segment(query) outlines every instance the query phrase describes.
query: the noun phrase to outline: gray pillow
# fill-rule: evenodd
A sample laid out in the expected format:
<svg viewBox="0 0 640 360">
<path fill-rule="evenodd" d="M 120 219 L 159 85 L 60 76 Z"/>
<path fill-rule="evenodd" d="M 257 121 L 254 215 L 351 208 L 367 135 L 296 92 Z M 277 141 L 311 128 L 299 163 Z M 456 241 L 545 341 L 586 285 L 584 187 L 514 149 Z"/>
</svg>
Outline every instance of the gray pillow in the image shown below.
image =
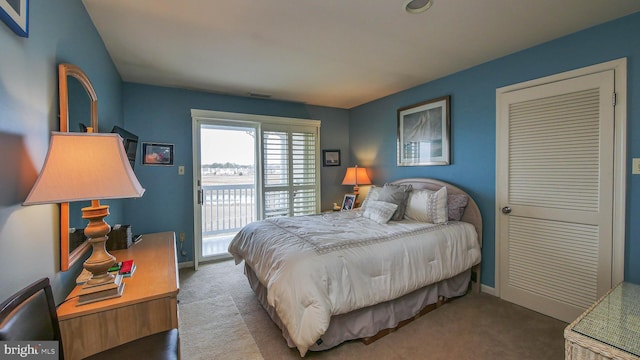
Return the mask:
<svg viewBox="0 0 640 360">
<path fill-rule="evenodd" d="M 363 212 L 366 208 L 369 201 L 377 201 L 379 196 L 379 192 L 383 189 L 379 187 L 373 186 L 372 185 L 366 197 L 361 206 Z"/>
<path fill-rule="evenodd" d="M 464 194 L 449 194 L 447 198 L 448 210 L 448 220 L 460 221 L 463 215 L 465 209 L 468 204 L 468 196 Z"/>
<path fill-rule="evenodd" d="M 394 204 L 398 206 L 391 219 L 392 220 L 402 220 L 404 217 L 405 210 L 408 197 L 412 189 L 412 185 L 410 184 L 403 185 L 389 184 L 385 184 L 381 191 L 379 192 L 377 200 L 387 202 Z"/>
</svg>

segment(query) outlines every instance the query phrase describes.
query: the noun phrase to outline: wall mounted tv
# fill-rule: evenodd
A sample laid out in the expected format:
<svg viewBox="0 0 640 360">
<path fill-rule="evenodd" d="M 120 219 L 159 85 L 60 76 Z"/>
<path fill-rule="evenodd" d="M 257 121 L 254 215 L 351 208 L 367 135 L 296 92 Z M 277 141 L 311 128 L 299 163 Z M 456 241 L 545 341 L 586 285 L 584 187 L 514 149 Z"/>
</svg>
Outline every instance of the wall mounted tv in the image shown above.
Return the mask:
<svg viewBox="0 0 640 360">
<path fill-rule="evenodd" d="M 135 164 L 137 152 L 138 136 L 118 126 L 114 126 L 111 132 L 119 134 L 123 140 L 123 145 L 131 166 L 133 170 Z"/>
</svg>

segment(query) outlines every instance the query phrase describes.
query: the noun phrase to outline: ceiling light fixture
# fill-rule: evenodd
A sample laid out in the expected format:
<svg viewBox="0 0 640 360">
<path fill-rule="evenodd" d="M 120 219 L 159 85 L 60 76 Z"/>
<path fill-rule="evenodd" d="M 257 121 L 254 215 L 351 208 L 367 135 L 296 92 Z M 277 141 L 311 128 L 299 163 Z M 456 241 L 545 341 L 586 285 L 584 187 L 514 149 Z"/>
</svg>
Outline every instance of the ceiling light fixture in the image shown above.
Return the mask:
<svg viewBox="0 0 640 360">
<path fill-rule="evenodd" d="M 432 0 L 409 0 L 405 5 L 405 11 L 411 14 L 418 14 L 424 12 L 430 8 L 432 6 L 433 2 Z"/>
<path fill-rule="evenodd" d="M 272 95 L 268 94 L 261 93 L 249 92 L 248 91 L 248 96 L 251 97 L 257 98 L 268 99 L 272 97 Z"/>
</svg>

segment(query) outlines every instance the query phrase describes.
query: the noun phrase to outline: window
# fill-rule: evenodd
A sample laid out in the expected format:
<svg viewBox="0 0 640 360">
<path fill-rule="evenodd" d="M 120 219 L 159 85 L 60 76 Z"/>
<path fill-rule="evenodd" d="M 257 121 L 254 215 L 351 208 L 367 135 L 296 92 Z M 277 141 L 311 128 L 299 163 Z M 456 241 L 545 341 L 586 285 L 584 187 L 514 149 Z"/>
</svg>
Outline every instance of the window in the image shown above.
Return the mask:
<svg viewBox="0 0 640 360">
<path fill-rule="evenodd" d="M 243 126 L 254 126 L 258 129 L 260 137 L 255 146 L 259 161 L 256 165 L 259 181 L 256 208 L 259 218 L 263 218 L 314 214 L 320 212 L 319 155 L 319 133 L 320 121 L 234 113 L 229 113 L 199 110 L 192 110 L 192 118 L 197 129 L 198 124 L 205 122 L 211 122 L 231 124 L 243 124 Z M 196 189 L 200 186 L 199 179 L 195 179 Z"/>
<path fill-rule="evenodd" d="M 262 134 L 264 167 L 263 178 L 264 210 L 264 217 L 307 215 L 317 213 L 319 209 L 319 176 L 317 127 L 293 126 L 273 126 L 265 125 Z"/>
</svg>

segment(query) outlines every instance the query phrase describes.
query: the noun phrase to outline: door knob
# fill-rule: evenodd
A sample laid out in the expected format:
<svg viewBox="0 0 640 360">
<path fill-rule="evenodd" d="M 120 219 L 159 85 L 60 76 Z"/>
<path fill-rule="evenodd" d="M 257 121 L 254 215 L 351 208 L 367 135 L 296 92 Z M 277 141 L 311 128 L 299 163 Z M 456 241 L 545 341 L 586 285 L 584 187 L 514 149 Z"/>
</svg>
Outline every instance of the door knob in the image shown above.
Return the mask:
<svg viewBox="0 0 640 360">
<path fill-rule="evenodd" d="M 503 214 L 508 214 L 513 210 L 509 207 L 503 207 L 501 210 Z"/>
</svg>

